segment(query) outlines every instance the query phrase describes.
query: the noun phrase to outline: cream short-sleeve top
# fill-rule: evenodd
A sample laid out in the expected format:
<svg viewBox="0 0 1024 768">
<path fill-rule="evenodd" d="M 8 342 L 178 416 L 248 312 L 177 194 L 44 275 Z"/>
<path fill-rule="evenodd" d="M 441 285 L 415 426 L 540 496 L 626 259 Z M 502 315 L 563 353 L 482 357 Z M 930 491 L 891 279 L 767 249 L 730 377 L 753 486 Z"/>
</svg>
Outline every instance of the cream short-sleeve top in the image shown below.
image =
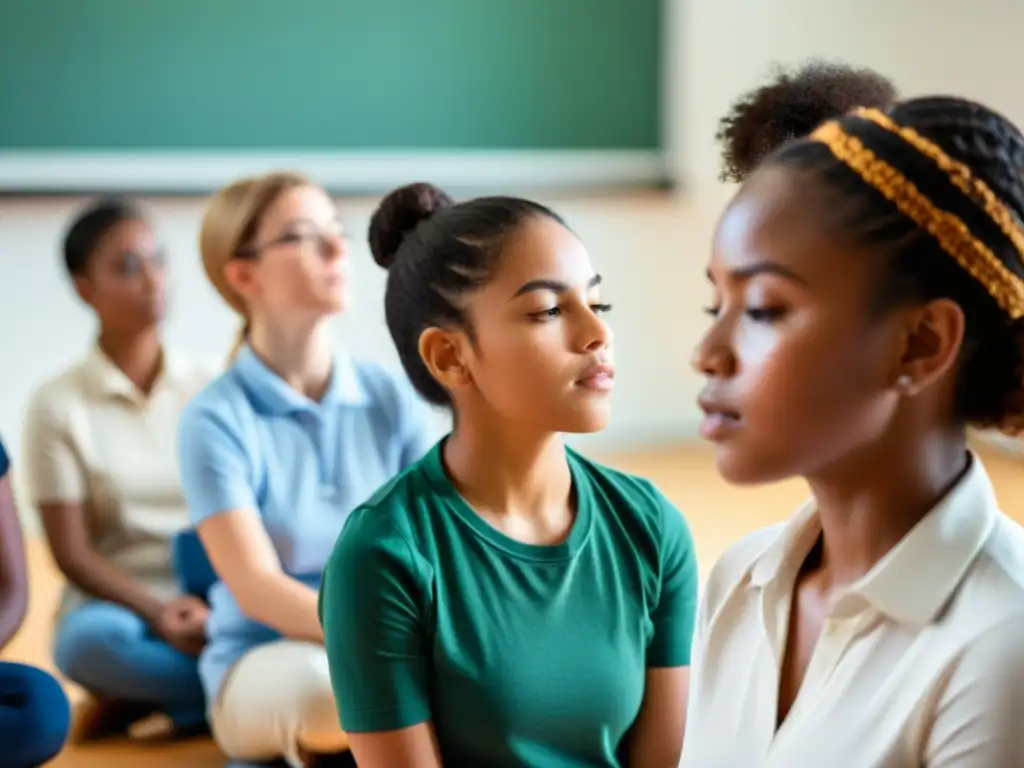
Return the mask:
<svg viewBox="0 0 1024 768">
<path fill-rule="evenodd" d="M 713 568 L 699 613 L 682 768 L 1007 768 L 1024 765 L 1024 550 L 1024 530 L 999 511 L 991 483 L 978 457 L 972 457 L 972 466 L 955 488 L 860 581 L 836 599 L 814 650 L 799 694 L 784 722 L 776 728 L 780 664 L 786 643 L 794 579 L 821 532 L 814 504 L 810 502 L 788 522 L 753 534 L 730 549 Z"/>
<path fill-rule="evenodd" d="M 97 345 L 83 361 L 41 386 L 31 399 L 24 429 L 24 475 L 30 500 L 36 507 L 48 503 L 82 504 L 85 508 L 93 546 L 113 563 L 135 576 L 161 597 L 170 597 L 177 592 L 170 556 L 170 541 L 190 523 L 180 484 L 177 457 L 177 428 L 182 407 L 214 376 L 215 367 L 196 363 L 168 350 L 164 352 L 161 374 L 149 394 L 142 393 Z M 61 616 L 88 599 L 70 584 L 65 590 L 60 610 Z"/>
</svg>

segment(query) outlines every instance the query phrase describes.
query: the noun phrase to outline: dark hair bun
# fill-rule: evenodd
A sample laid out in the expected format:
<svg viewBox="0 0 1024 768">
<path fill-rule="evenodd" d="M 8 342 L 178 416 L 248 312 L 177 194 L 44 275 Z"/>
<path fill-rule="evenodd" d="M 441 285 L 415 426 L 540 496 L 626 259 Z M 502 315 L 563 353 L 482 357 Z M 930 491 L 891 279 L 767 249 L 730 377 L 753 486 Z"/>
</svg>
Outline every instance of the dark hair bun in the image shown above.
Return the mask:
<svg viewBox="0 0 1024 768">
<path fill-rule="evenodd" d="M 868 68 L 812 60 L 795 69 L 787 70 L 777 66 L 770 82 L 741 96 L 720 121 L 716 138 L 722 147 L 723 169 L 721 175 L 722 181 L 742 181 L 771 153 L 790 140 L 807 136 L 824 121 L 843 115 L 857 107 L 887 108 L 898 99 L 897 87 L 887 78 Z"/>
<path fill-rule="evenodd" d="M 438 211 L 454 204 L 453 199 L 441 189 L 429 183 L 414 183 L 395 189 L 384 198 L 371 218 L 368 237 L 372 255 L 376 263 L 386 270 L 391 267 L 403 241 L 422 222 L 428 219 Z"/>
</svg>

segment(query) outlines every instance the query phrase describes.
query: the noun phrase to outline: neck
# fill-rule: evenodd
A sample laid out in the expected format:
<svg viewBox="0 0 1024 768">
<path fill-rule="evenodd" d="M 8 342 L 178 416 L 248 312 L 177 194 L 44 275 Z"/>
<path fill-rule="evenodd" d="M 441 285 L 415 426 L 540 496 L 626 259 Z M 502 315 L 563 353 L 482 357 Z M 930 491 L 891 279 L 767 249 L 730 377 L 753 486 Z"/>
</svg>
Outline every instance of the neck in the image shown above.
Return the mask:
<svg viewBox="0 0 1024 768">
<path fill-rule="evenodd" d="M 160 373 L 162 361 L 162 351 L 158 328 L 154 326 L 143 330 L 127 333 L 101 328 L 97 344 L 103 352 L 128 378 L 140 391 L 149 394 Z"/>
<path fill-rule="evenodd" d="M 445 463 L 454 483 L 467 502 L 482 513 L 498 516 L 514 515 L 518 517 L 556 516 L 564 515 L 571 491 L 571 477 L 564 446 L 558 434 L 493 429 L 481 425 L 479 420 L 464 419 L 444 444 Z"/>
<path fill-rule="evenodd" d="M 292 328 L 254 321 L 250 330 L 248 342 L 253 351 L 292 388 L 314 400 L 319 400 L 327 390 L 332 372 L 333 357 L 329 324 L 325 321 L 320 321 L 315 324 Z"/>
<path fill-rule="evenodd" d="M 926 440 L 916 439 L 892 440 L 890 446 L 875 446 L 839 471 L 808 479 L 817 504 L 822 530 L 821 568 L 830 583 L 839 588 L 859 580 L 918 523 L 949 491 L 967 470 L 970 461 L 963 430 L 947 430 Z"/>
</svg>

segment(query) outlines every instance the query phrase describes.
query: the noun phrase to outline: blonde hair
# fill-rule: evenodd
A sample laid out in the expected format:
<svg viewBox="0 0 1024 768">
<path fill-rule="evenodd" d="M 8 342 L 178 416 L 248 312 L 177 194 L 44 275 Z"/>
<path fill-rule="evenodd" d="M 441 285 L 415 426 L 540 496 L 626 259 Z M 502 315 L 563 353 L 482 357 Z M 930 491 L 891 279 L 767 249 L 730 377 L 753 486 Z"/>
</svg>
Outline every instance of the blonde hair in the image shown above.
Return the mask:
<svg viewBox="0 0 1024 768">
<path fill-rule="evenodd" d="M 308 178 L 296 172 L 274 172 L 238 180 L 219 190 L 209 201 L 202 220 L 199 237 L 199 248 L 204 269 L 210 282 L 227 304 L 242 317 L 242 326 L 228 358 L 232 362 L 246 341 L 250 330 L 250 318 L 244 300 L 228 283 L 225 277 L 225 267 L 234 258 L 238 257 L 241 250 L 250 245 L 261 220 L 271 206 L 287 191 L 313 184 Z"/>
</svg>

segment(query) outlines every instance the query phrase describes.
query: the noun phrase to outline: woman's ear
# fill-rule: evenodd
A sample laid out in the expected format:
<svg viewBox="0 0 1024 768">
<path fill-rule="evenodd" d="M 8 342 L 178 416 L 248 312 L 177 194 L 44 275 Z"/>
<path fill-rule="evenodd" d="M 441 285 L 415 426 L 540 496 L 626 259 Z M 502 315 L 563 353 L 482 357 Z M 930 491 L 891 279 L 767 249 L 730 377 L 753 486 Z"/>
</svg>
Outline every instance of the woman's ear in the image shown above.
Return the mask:
<svg viewBox="0 0 1024 768">
<path fill-rule="evenodd" d="M 962 308 L 956 303 L 948 299 L 936 299 L 908 313 L 906 317 L 906 334 L 897 379 L 901 392 L 912 394 L 927 388 L 946 375 L 955 365 L 961 350 L 965 329 L 965 320 Z"/>
<path fill-rule="evenodd" d="M 418 343 L 419 354 L 433 377 L 450 393 L 466 387 L 473 383 L 469 368 L 465 365 L 463 352 L 465 348 L 466 340 L 464 334 L 454 331 L 449 331 L 436 327 L 429 327 L 421 333 Z"/>
<path fill-rule="evenodd" d="M 236 258 L 228 261 L 224 267 L 224 279 L 228 286 L 239 296 L 245 299 L 249 299 L 253 293 L 257 283 L 255 265 L 251 260 Z"/>
<path fill-rule="evenodd" d="M 72 280 L 73 287 L 78 297 L 87 305 L 93 306 L 93 293 L 94 287 L 92 281 L 89 277 L 82 275 L 75 275 Z"/>
</svg>

